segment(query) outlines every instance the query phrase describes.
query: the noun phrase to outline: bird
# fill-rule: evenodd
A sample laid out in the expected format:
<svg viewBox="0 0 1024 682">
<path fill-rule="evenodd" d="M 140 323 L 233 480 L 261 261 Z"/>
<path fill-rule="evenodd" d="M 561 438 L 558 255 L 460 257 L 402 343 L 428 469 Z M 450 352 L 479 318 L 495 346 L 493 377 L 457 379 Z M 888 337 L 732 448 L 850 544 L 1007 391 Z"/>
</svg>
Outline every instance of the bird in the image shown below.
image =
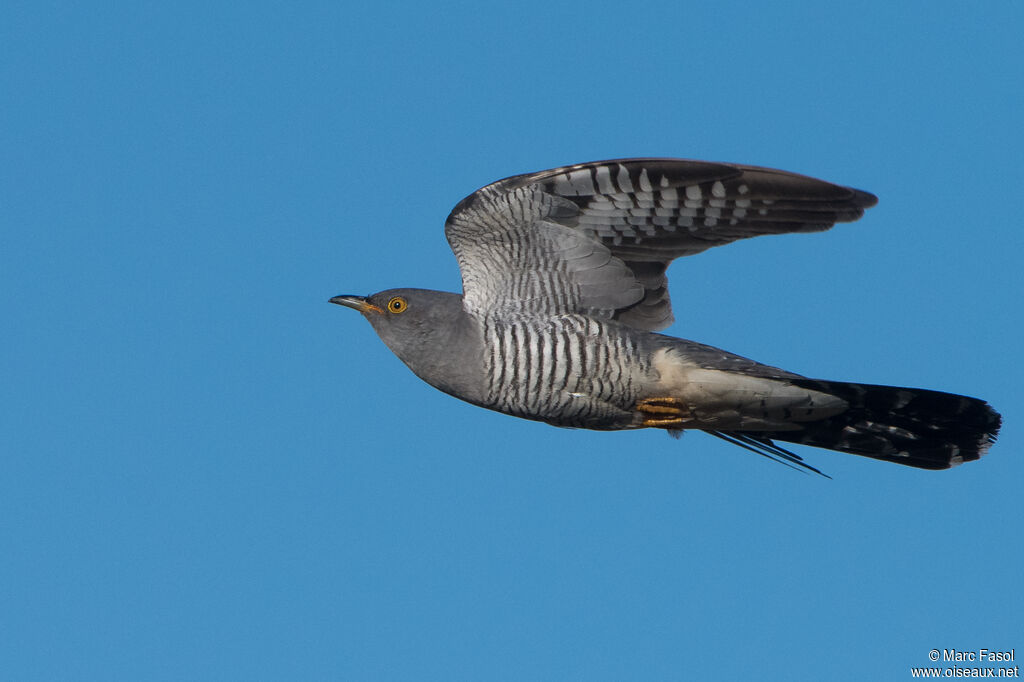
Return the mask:
<svg viewBox="0 0 1024 682">
<path fill-rule="evenodd" d="M 826 475 L 780 442 L 816 447 L 929 470 L 945 469 L 980 458 L 996 440 L 1002 417 L 983 400 L 934 390 L 817 379 L 783 370 L 704 344 L 658 333 L 674 322 L 666 271 L 673 259 L 759 235 L 817 232 L 858 219 L 878 201 L 872 193 L 789 172 L 750 165 L 664 158 L 631 158 L 578 164 L 512 176 L 484 186 L 459 202 L 445 221 L 445 235 L 461 269 L 462 293 L 410 288 L 389 289 L 368 296 L 339 295 L 328 301 L 359 311 L 390 350 L 422 380 L 445 393 L 483 408 L 556 426 L 597 430 L 663 429 L 676 438 L 686 429 L 704 432 L 791 467 Z"/>
</svg>

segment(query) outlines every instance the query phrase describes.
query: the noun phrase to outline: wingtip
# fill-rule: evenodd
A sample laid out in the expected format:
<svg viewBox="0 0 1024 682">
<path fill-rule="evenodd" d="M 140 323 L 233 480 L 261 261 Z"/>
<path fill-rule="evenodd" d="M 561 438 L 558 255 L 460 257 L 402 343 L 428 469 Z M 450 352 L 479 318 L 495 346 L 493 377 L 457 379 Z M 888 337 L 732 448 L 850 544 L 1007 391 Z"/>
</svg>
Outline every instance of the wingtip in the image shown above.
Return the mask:
<svg viewBox="0 0 1024 682">
<path fill-rule="evenodd" d="M 868 209 L 878 204 L 878 197 L 872 193 L 853 188 L 850 188 L 854 194 L 853 201 L 860 209 Z"/>
</svg>

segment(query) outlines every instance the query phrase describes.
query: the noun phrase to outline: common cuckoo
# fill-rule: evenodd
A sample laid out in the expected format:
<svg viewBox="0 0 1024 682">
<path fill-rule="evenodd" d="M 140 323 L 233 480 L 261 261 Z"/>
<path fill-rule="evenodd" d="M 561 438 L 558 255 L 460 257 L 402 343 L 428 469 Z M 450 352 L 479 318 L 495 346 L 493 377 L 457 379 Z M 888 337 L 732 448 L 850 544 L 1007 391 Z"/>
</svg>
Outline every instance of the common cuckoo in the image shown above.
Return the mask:
<svg viewBox="0 0 1024 682">
<path fill-rule="evenodd" d="M 339 295 L 329 301 L 359 310 L 388 347 L 420 378 L 446 393 L 479 406 L 556 426 L 608 430 L 662 428 L 677 436 L 684 429 L 702 430 L 770 458 L 818 471 L 775 441 L 814 446 L 927 469 L 943 469 L 981 457 L 996 437 L 1002 418 L 983 400 L 937 391 L 812 379 L 695 342 L 655 333 L 673 322 L 665 270 L 673 259 L 757 235 L 828 230 L 834 223 L 855 221 L 878 200 L 870 193 L 787 172 L 754 166 L 669 159 L 629 159 L 582 164 L 505 178 L 463 198 L 447 218 L 444 231 L 461 269 L 463 294 L 419 289 L 391 289 L 368 296 Z"/>
</svg>

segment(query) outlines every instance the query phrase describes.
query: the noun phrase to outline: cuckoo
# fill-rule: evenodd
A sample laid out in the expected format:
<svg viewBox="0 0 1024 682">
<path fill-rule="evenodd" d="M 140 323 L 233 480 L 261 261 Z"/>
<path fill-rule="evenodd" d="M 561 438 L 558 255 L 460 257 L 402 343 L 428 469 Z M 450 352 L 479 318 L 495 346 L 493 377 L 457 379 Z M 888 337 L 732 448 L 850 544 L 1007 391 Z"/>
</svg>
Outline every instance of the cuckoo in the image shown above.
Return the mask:
<svg viewBox="0 0 1024 682">
<path fill-rule="evenodd" d="M 670 159 L 642 158 L 587 163 L 505 178 L 480 189 L 459 202 L 447 218 L 444 231 L 461 271 L 463 294 L 411 288 L 391 289 L 367 296 L 341 295 L 329 301 L 360 311 L 383 341 L 416 375 L 437 389 L 481 407 L 558 426 L 606 430 L 661 428 L 676 436 L 686 429 L 700 430 L 786 464 L 820 472 L 777 441 L 818 447 L 926 469 L 943 469 L 981 457 L 996 437 L 1002 418 L 980 399 L 931 390 L 812 379 L 699 343 L 656 333 L 673 322 L 665 269 L 674 259 L 757 235 L 820 231 L 857 219 L 878 200 L 870 193 L 792 173 L 754 166 Z"/>
</svg>

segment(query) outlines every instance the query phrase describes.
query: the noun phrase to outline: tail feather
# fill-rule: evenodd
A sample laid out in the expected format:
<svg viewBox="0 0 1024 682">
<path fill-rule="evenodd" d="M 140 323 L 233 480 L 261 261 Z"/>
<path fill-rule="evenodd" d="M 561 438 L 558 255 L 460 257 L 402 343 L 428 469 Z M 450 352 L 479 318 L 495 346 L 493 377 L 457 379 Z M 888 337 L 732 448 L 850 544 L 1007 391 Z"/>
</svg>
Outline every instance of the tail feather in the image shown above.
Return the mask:
<svg viewBox="0 0 1024 682">
<path fill-rule="evenodd" d="M 753 436 L 738 432 L 723 432 L 709 431 L 709 433 L 721 439 L 791 468 L 805 473 L 809 471 L 831 479 L 831 477 L 804 461 L 802 457 L 773 443 L 770 439 Z"/>
<path fill-rule="evenodd" d="M 790 384 L 836 396 L 851 405 L 845 412 L 822 420 L 802 423 L 801 430 L 788 431 L 727 433 L 734 438 L 740 436 L 762 442 L 776 440 L 824 448 L 925 469 L 945 469 L 965 462 L 979 459 L 996 439 L 1001 423 L 1001 416 L 984 401 L 975 398 L 929 390 L 806 379 L 789 379 Z"/>
</svg>

